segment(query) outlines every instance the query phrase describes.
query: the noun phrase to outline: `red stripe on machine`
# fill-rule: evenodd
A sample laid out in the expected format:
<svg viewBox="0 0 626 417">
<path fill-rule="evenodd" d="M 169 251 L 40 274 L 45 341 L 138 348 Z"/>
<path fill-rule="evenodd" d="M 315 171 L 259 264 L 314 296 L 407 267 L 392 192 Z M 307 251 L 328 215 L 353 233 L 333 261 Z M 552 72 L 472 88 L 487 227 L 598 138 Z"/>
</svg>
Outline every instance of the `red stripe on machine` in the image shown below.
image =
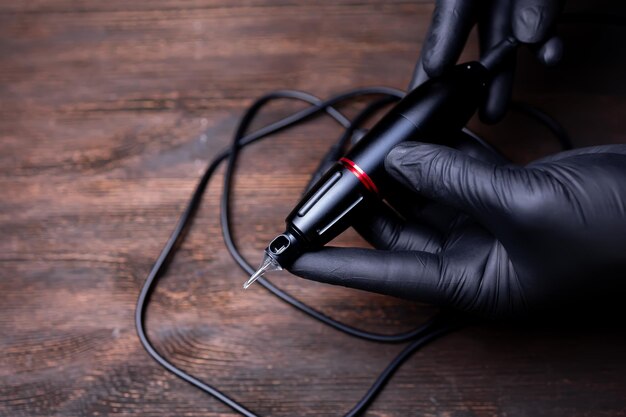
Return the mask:
<svg viewBox="0 0 626 417">
<path fill-rule="evenodd" d="M 343 157 L 338 161 L 351 172 L 355 175 L 360 182 L 371 192 L 375 194 L 379 194 L 379 190 L 373 181 L 364 170 L 360 168 L 357 164 L 349 159 Z"/>
</svg>

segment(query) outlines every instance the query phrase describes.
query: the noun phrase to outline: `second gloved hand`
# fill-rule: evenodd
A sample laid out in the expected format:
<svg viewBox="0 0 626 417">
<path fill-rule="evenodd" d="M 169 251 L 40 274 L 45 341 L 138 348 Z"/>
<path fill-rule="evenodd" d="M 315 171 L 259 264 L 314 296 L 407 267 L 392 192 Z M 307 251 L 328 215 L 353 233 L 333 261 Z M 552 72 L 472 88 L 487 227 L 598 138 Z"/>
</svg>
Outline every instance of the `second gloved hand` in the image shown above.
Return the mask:
<svg viewBox="0 0 626 417">
<path fill-rule="evenodd" d="M 406 143 L 395 148 L 386 158 L 386 167 L 389 173 L 413 192 L 429 199 L 431 203 L 418 209 L 416 215 L 403 219 L 383 205 L 368 214 L 354 227 L 379 250 L 350 248 L 326 248 L 302 255 L 290 269 L 295 274 L 309 279 L 417 300 L 492 317 L 519 316 L 549 308 L 562 307 L 574 302 L 604 300 L 626 283 L 626 145 L 599 146 L 560 153 L 523 167 L 499 164 L 475 158 L 455 149 L 430 144 Z"/>
<path fill-rule="evenodd" d="M 454 66 L 458 59 L 474 24 L 478 26 L 481 55 L 507 37 L 513 35 L 519 42 L 537 45 L 538 59 L 549 66 L 558 62 L 562 54 L 562 42 L 552 34 L 555 21 L 562 8 L 564 0 L 437 0 L 431 24 L 421 52 L 420 58 L 416 66 L 410 88 L 414 88 L 430 77 L 439 76 L 446 70 Z M 510 100 L 515 62 L 513 57 L 491 83 L 487 97 L 478 114 L 484 122 L 495 123 L 503 117 Z"/>
</svg>

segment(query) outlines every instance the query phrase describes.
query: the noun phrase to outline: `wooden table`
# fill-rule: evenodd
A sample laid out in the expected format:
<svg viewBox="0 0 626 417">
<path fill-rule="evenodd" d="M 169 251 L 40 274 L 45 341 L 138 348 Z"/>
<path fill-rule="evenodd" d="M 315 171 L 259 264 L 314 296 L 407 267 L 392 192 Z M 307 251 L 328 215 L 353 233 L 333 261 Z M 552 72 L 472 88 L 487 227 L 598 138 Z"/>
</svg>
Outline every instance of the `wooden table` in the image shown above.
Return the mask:
<svg viewBox="0 0 626 417">
<path fill-rule="evenodd" d="M 0 3 L 0 415 L 13 417 L 55 415 L 231 416 L 230 410 L 161 369 L 140 347 L 133 324 L 134 303 L 146 274 L 173 227 L 207 161 L 228 143 L 238 118 L 255 97 L 275 88 L 298 88 L 323 97 L 358 85 L 406 86 L 429 21 L 432 3 L 416 1 L 246 1 L 206 0 L 101 1 L 39 0 Z M 372 344 L 347 337 L 318 324 L 266 294 L 259 286 L 242 293 L 243 273 L 233 265 L 220 236 L 217 198 L 221 188 L 221 171 L 207 193 L 191 231 L 155 295 L 148 317 L 149 333 L 176 364 L 216 385 L 260 414 L 278 416 L 337 416 L 348 410 L 401 346 Z M 626 416 L 626 342 L 623 329 L 573 325 L 526 327 L 483 324 L 457 332 L 426 347 L 405 364 L 368 412 L 373 416 Z M 626 33 L 622 26 L 568 21 L 559 27 L 569 47 L 562 67 L 545 70 L 522 51 L 515 97 L 540 106 L 555 116 L 573 133 L 576 146 L 624 142 L 626 107 Z M 277 232 L 319 157 L 341 132 L 331 121 L 321 119 L 245 150 L 235 192 L 235 232 L 246 255 L 256 263 L 266 242 Z M 391 332 L 410 328 L 435 312 L 433 308 L 385 297 L 307 282 L 284 274 L 274 281 L 333 317 L 374 330 Z M 498 128 L 472 125 L 518 163 L 558 150 L 555 141 L 537 123 L 513 114 Z M 258 122 L 268 122 L 294 107 L 273 105 Z M 359 242 L 350 232 L 339 243 Z M 477 51 L 473 39 L 463 58 Z M 574 3 L 570 10 L 594 8 Z"/>
</svg>

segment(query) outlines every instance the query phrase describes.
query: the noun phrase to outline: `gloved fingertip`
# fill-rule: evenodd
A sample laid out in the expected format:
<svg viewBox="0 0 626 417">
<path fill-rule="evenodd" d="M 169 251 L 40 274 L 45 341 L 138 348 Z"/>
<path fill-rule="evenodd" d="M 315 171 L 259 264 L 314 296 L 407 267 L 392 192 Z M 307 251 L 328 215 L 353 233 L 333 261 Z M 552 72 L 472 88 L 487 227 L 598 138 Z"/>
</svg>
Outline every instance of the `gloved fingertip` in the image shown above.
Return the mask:
<svg viewBox="0 0 626 417">
<path fill-rule="evenodd" d="M 416 142 L 405 142 L 397 145 L 389 152 L 385 159 L 384 164 L 387 169 L 396 169 L 400 167 L 408 154 L 421 145 L 420 143 Z"/>
<path fill-rule="evenodd" d="M 405 142 L 398 145 L 391 150 L 385 159 L 385 169 L 394 179 L 408 188 L 413 189 L 417 186 L 420 174 L 420 167 L 427 162 L 422 156 L 421 150 L 425 151 L 433 146 L 432 145 L 416 142 Z"/>
<path fill-rule="evenodd" d="M 477 0 L 438 0 L 435 5 L 432 22 L 423 46 L 422 59 L 424 69 L 429 77 L 437 77 L 455 64 L 459 57 L 467 40 L 470 31 L 476 19 Z"/>
<path fill-rule="evenodd" d="M 319 273 L 320 266 L 322 264 L 315 252 L 307 252 L 298 257 L 291 265 L 285 268 L 290 272 L 300 277 L 315 280 L 315 278 Z"/>
<path fill-rule="evenodd" d="M 562 40 L 558 36 L 554 36 L 547 41 L 538 49 L 537 53 L 537 57 L 541 63 L 547 66 L 554 66 L 558 64 L 561 60 L 563 55 L 564 47 Z"/>
<path fill-rule="evenodd" d="M 519 8 L 514 8 L 512 18 L 512 28 L 514 36 L 520 41 L 526 43 L 535 43 L 540 41 L 545 36 L 548 10 L 544 6 L 536 4 L 526 5 Z"/>
<path fill-rule="evenodd" d="M 421 143 L 413 141 L 407 141 L 400 143 L 393 147 L 389 154 L 400 156 L 404 155 L 412 149 L 413 149 L 421 145 Z"/>
</svg>

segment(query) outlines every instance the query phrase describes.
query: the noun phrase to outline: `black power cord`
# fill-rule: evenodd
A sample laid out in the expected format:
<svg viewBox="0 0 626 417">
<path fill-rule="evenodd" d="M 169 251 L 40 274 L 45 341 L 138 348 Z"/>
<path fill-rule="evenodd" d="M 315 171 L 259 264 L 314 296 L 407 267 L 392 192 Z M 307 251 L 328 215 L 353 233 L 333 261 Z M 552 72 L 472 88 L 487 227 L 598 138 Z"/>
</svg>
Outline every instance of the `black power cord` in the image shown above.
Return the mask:
<svg viewBox="0 0 626 417">
<path fill-rule="evenodd" d="M 238 126 L 230 148 L 219 153 L 208 166 L 201 178 L 187 206 L 178 221 L 175 228 L 154 264 L 140 292 L 135 313 L 135 321 L 139 339 L 150 356 L 168 371 L 217 399 L 237 412 L 248 417 L 258 417 L 254 413 L 216 388 L 187 373 L 170 362 L 155 349 L 145 330 L 146 309 L 152 292 L 185 236 L 191 221 L 196 212 L 204 192 L 217 167 L 224 161 L 228 162 L 224 178 L 224 190 L 222 196 L 220 217 L 225 244 L 236 263 L 248 274 L 252 274 L 254 269 L 241 254 L 232 236 L 230 222 L 230 198 L 233 178 L 239 153 L 242 148 L 277 132 L 290 127 L 325 112 L 346 129 L 344 134 L 325 156 L 314 176 L 325 170 L 325 164 L 333 162 L 340 156 L 353 134 L 371 116 L 386 105 L 403 97 L 404 93 L 399 90 L 381 87 L 372 87 L 352 90 L 323 101 L 312 95 L 299 91 L 283 90 L 270 93 L 255 101 L 244 115 Z M 413 330 L 396 334 L 382 334 L 362 330 L 333 319 L 311 307 L 277 287 L 264 277 L 257 281 L 273 295 L 311 317 L 343 333 L 366 340 L 387 343 L 410 342 L 390 363 L 376 379 L 364 396 L 345 416 L 352 417 L 360 415 L 370 404 L 395 372 L 413 353 L 432 340 L 462 326 L 463 320 L 453 314 L 442 312 Z M 264 105 L 277 99 L 288 99 L 307 102 L 310 106 L 246 135 L 251 122 Z M 333 106 L 364 96 L 379 96 L 351 121 Z M 525 107 L 523 112 L 538 118 L 553 130 L 559 130 L 561 142 L 569 141 L 558 123 L 537 109 Z"/>
<path fill-rule="evenodd" d="M 244 416 L 257 416 L 255 414 L 217 389 L 190 375 L 167 360 L 155 349 L 146 333 L 144 324 L 146 308 L 151 294 L 158 280 L 163 274 L 176 249 L 184 238 L 187 228 L 197 209 L 210 179 L 221 162 L 228 158 L 228 164 L 224 179 L 224 190 L 221 207 L 221 220 L 225 243 L 233 258 L 246 273 L 251 274 L 254 270 L 241 254 L 235 244 L 231 234 L 229 202 L 231 185 L 239 150 L 252 143 L 323 112 L 327 113 L 348 131 L 358 128 L 332 106 L 353 99 L 368 95 L 376 95 L 385 97 L 390 101 L 400 98 L 405 94 L 398 90 L 387 88 L 365 88 L 353 90 L 324 101 L 303 92 L 287 90 L 270 93 L 257 100 L 244 115 L 238 127 L 231 148 L 218 154 L 205 171 L 194 192 L 190 201 L 152 268 L 142 288 L 137 304 L 135 318 L 138 335 L 142 344 L 151 357 L 170 372 L 216 398 Z M 438 316 L 413 330 L 393 335 L 381 334 L 365 331 L 335 320 L 314 309 L 272 284 L 266 279 L 260 279 L 259 283 L 274 295 L 313 318 L 349 335 L 372 341 L 391 343 L 398 343 L 412 341 L 381 374 L 359 403 L 346 416 L 358 416 L 380 391 L 396 369 L 415 351 L 428 342 L 454 328 L 455 324 L 447 319 L 445 315 Z M 260 109 L 269 102 L 278 99 L 293 99 L 308 102 L 311 106 L 247 135 L 246 131 Z M 364 117 L 357 116 L 355 120 L 364 121 Z M 373 113 L 370 106 L 363 111 Z"/>
</svg>

